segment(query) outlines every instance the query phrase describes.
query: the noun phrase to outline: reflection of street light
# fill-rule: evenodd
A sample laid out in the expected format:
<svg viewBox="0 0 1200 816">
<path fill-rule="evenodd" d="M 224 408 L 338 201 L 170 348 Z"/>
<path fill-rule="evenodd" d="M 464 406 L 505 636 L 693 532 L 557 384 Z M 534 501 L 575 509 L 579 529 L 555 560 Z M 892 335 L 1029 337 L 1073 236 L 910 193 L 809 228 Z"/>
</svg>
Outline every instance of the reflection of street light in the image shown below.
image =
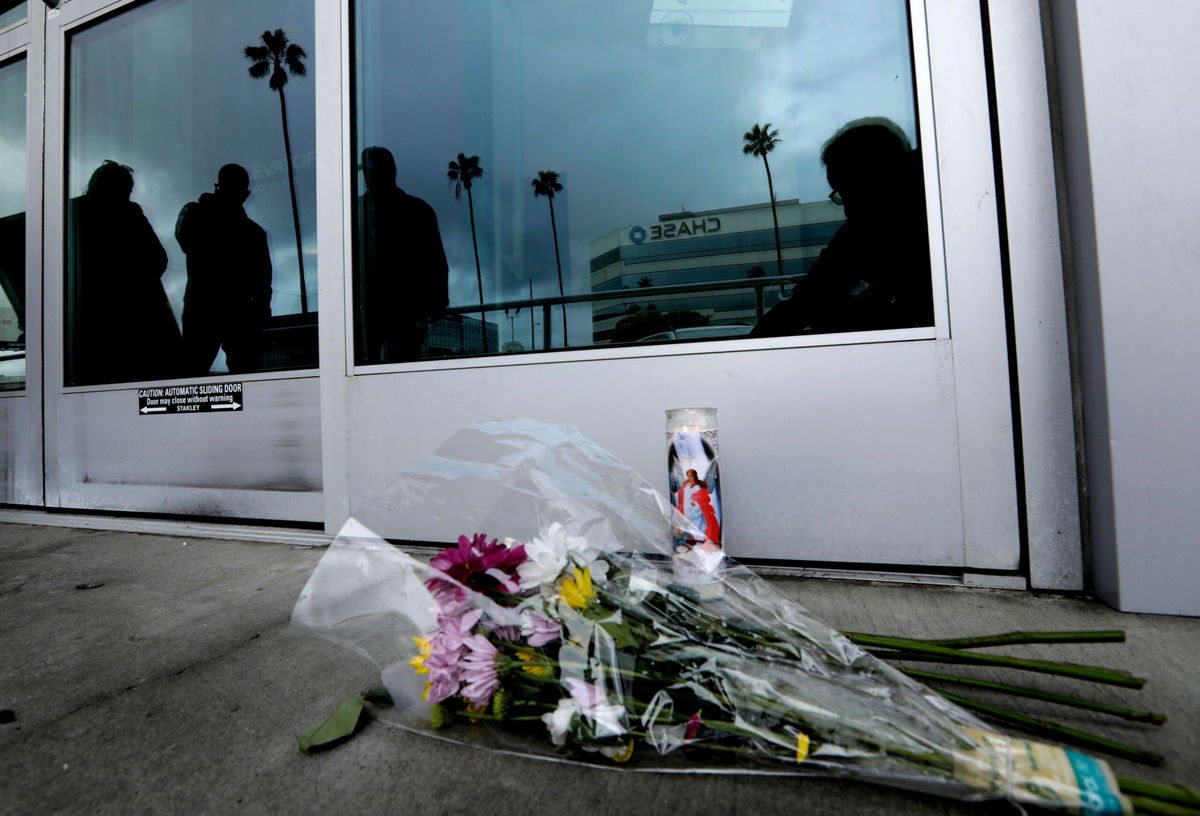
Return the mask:
<svg viewBox="0 0 1200 816">
<path fill-rule="evenodd" d="M 531 302 L 530 309 L 531 351 L 536 350 L 534 313 L 536 310 L 532 304 L 533 296 L 532 276 L 528 277 L 529 299 Z"/>
<path fill-rule="evenodd" d="M 519 307 L 514 310 L 510 310 L 507 306 L 504 310 L 505 316 L 510 320 L 510 341 L 515 342 L 515 333 L 514 322 L 516 317 L 521 310 Z"/>
</svg>

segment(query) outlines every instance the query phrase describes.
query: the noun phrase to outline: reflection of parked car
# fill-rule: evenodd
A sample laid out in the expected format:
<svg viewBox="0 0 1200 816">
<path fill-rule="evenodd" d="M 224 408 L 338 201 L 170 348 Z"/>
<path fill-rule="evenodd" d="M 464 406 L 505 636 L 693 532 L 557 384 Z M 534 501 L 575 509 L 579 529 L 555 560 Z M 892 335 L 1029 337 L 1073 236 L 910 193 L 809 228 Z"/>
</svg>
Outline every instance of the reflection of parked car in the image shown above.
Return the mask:
<svg viewBox="0 0 1200 816">
<path fill-rule="evenodd" d="M 656 333 L 640 339 L 636 342 L 664 342 L 680 340 L 707 339 L 727 338 L 747 335 L 752 330 L 753 326 L 742 324 L 731 324 L 680 328 Z"/>
<path fill-rule="evenodd" d="M 23 345 L 0 343 L 0 389 L 9 389 L 23 387 L 25 380 L 25 350 Z"/>
</svg>

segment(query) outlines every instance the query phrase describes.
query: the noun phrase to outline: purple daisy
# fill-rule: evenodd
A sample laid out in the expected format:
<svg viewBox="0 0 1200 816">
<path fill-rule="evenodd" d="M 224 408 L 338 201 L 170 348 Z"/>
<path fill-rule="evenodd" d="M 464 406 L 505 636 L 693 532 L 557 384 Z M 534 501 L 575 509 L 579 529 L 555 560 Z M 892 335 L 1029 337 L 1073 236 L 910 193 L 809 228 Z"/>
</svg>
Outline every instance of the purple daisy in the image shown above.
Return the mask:
<svg viewBox="0 0 1200 816">
<path fill-rule="evenodd" d="M 521 633 L 526 636 L 528 645 L 536 648 L 559 640 L 561 636 L 561 626 L 554 620 L 538 612 L 530 610 L 527 614 L 522 615 Z"/>
<path fill-rule="evenodd" d="M 467 651 L 461 662 L 462 671 L 461 676 L 465 684 L 462 692 L 464 697 L 475 706 L 480 709 L 487 705 L 500 685 L 496 661 L 499 652 L 485 636 L 473 634 L 464 640 Z"/>
<path fill-rule="evenodd" d="M 436 704 L 456 694 L 461 684 L 461 672 L 459 664 L 462 648 L 448 650 L 441 647 L 436 640 L 432 642 L 433 650 L 424 662 L 424 667 L 429 670 L 427 700 L 432 704 Z"/>
</svg>

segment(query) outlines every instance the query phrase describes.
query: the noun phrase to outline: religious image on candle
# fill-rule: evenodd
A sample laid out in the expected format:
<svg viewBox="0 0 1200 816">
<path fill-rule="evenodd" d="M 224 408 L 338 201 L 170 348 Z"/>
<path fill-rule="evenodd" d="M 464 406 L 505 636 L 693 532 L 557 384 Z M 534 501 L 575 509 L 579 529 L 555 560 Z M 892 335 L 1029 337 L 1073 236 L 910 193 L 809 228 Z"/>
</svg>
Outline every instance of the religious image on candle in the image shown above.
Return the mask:
<svg viewBox="0 0 1200 816">
<path fill-rule="evenodd" d="M 695 431 L 679 431 L 669 452 L 669 466 L 672 503 L 689 524 L 675 530 L 675 545 L 690 548 L 700 544 L 707 549 L 714 549 L 721 544 L 719 473 L 715 456 L 710 445 Z M 689 455 L 680 455 L 681 448 Z"/>
<path fill-rule="evenodd" d="M 714 409 L 676 409 L 668 413 L 668 458 L 669 492 L 672 504 L 679 515 L 675 517 L 673 536 L 677 553 L 698 548 L 706 551 L 721 550 L 721 491 L 718 461 L 718 443 Z"/>
</svg>

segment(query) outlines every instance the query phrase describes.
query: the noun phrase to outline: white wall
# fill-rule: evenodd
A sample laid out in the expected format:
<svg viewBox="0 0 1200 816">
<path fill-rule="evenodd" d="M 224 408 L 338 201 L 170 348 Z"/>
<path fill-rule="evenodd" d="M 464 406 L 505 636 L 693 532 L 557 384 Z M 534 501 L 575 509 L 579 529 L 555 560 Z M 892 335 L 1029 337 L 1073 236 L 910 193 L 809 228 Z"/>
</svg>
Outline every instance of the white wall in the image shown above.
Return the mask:
<svg viewBox="0 0 1200 816">
<path fill-rule="evenodd" d="M 1200 4 L 1192 0 L 1140 0 L 1135 4 L 1098 0 L 1065 0 L 1052 4 L 1067 181 L 1072 278 L 1075 286 L 1093 565 L 1097 594 L 1122 610 L 1200 616 L 1200 231 L 1200 108 L 1194 86 L 1200 75 Z"/>
</svg>

